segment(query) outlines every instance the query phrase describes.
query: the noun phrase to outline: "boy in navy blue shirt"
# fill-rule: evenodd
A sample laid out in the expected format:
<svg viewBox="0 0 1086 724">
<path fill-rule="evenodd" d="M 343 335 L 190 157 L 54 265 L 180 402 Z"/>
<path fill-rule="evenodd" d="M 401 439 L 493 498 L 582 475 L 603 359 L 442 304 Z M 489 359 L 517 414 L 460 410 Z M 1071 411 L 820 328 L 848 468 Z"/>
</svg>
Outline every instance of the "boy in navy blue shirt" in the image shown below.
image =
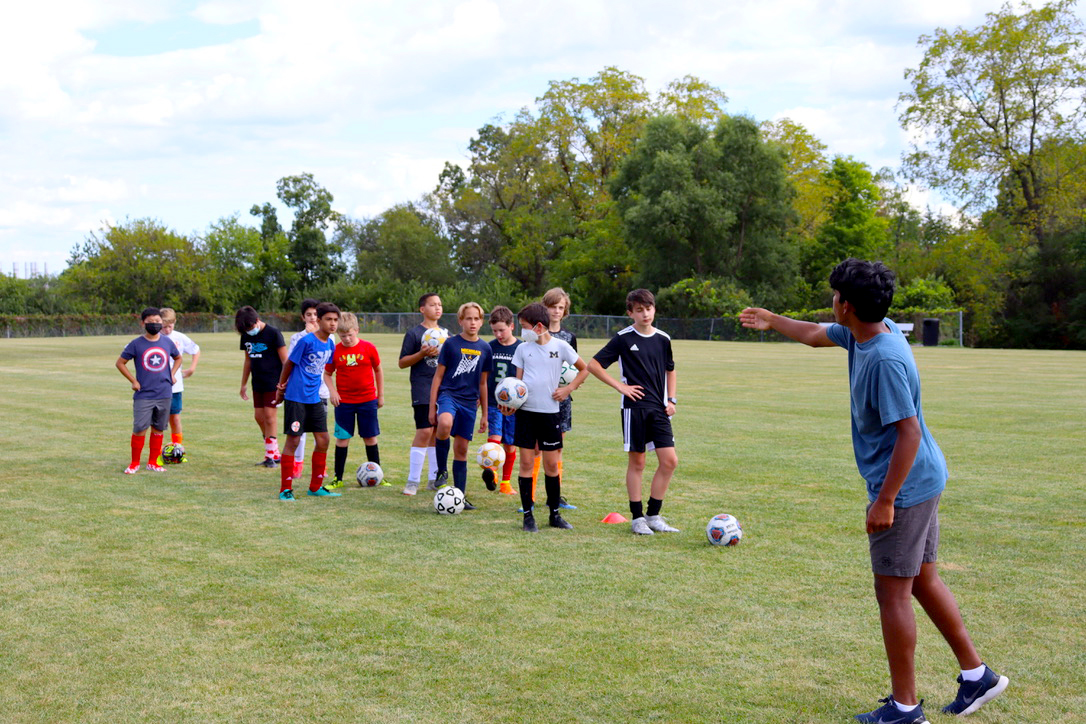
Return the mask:
<svg viewBox="0 0 1086 724">
<path fill-rule="evenodd" d="M 460 334 L 448 338 L 442 346 L 431 388 L 429 419 L 436 426 L 437 484 L 441 485 L 448 480 L 447 463 L 451 436 L 455 437 L 453 472 L 454 485 L 462 492 L 466 492 L 468 446 L 472 440 L 477 406 L 484 410 L 478 432 L 487 432 L 487 380 L 491 365 L 491 346 L 478 337 L 483 320 L 483 308 L 473 301 L 460 305 L 457 316 L 462 330 Z M 465 500 L 465 510 L 474 510 L 475 506 Z"/>
<path fill-rule="evenodd" d="M 180 352 L 169 338 L 161 334 L 163 325 L 160 310 L 156 308 L 147 308 L 140 314 L 146 333 L 128 343 L 114 365 L 129 382 L 133 390 L 133 432 L 131 438 L 131 462 L 123 473 L 134 474 L 139 471 L 139 462 L 148 428 L 152 428 L 147 470 L 163 473 L 166 469 L 157 463 L 163 446 L 163 434 L 168 422 L 172 396 L 172 390 L 181 362 Z M 135 359 L 136 376 L 127 370 L 127 361 Z"/>
<path fill-rule="evenodd" d="M 300 339 L 294 347 L 284 364 L 276 394 L 277 403 L 284 400 L 284 431 L 288 438 L 282 453 L 284 461 L 292 461 L 302 433 L 313 432 L 315 446 L 311 461 L 311 478 L 307 495 L 323 497 L 340 497 L 322 485 L 326 474 L 326 460 L 329 443 L 326 409 L 320 398 L 320 389 L 326 364 L 331 360 L 335 346 L 329 337 L 336 331 L 340 312 L 334 304 L 322 303 L 317 305 L 318 328 Z M 291 464 L 281 464 L 281 486 L 279 500 L 294 501 L 292 486 L 295 467 Z"/>
<path fill-rule="evenodd" d="M 848 350 L 853 446 L 859 472 L 866 482 L 869 501 L 866 524 L 873 574 L 893 692 L 877 710 L 855 716 L 858 721 L 888 724 L 927 724 L 916 694 L 914 667 L 916 627 L 911 598 L 915 597 L 953 650 L 961 668 L 957 698 L 942 710 L 960 716 L 971 714 L 1006 689 L 1008 678 L 995 673 L 980 660 L 964 624 L 955 598 L 937 573 L 936 561 L 939 536 L 938 501 L 948 479 L 945 458 L 925 425 L 920 404 L 920 382 L 910 346 L 896 325 L 885 317 L 894 293 L 894 273 L 882 264 L 850 258 L 838 265 L 829 277 L 836 323 L 828 327 L 776 315 L 762 308 L 746 308 L 739 316 L 744 327 L 760 330 L 774 330 L 812 347 L 840 346 Z"/>
</svg>

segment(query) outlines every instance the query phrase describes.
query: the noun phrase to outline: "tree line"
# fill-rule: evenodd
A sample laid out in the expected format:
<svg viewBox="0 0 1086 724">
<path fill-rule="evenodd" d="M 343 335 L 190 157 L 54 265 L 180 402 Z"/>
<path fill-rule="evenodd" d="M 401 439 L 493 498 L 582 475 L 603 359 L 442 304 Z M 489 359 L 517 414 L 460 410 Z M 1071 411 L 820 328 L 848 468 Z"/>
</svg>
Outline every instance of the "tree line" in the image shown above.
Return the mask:
<svg viewBox="0 0 1086 724">
<path fill-rule="evenodd" d="M 0 277 L 0 313 L 125 312 L 152 302 L 188 311 L 227 313 L 245 303 L 270 312 L 291 307 L 303 296 L 318 296 L 361 311 L 410 311 L 423 291 L 435 290 L 449 299 L 516 306 L 554 285 L 567 289 L 578 313 L 621 314 L 626 291 L 638 285 L 653 289 L 666 316 L 728 316 L 751 304 L 795 312 L 829 307 L 828 270 L 848 255 L 883 260 L 899 273 L 895 308 L 964 308 L 970 344 L 999 346 L 1086 348 L 1086 145 L 1081 141 L 1086 107 L 1086 60 L 1073 0 L 1060 0 L 1036 9 L 1004 7 L 975 28 L 940 29 L 918 40 L 925 53 L 918 67 L 904 71 L 910 88 L 899 97 L 900 122 L 917 140 L 898 169 L 874 169 L 850 155 L 828 156 L 826 144 L 792 119 L 765 121 L 727 113 L 725 91 L 689 75 L 652 94 L 637 75 L 609 66 L 591 78 L 552 81 L 533 106 L 481 126 L 470 141 L 465 164 L 446 163 L 431 192 L 370 218 L 352 219 L 333 210 L 334 196 L 309 173 L 279 179 L 275 196 L 292 217 L 281 221 L 275 203 L 254 203 L 248 213 L 222 217 L 200 234 L 182 235 L 156 219 L 128 220 L 92 234 L 72 251 L 68 268 L 56 278 L 24 280 Z M 949 216 L 915 208 L 907 200 L 908 183 L 921 183 L 960 203 L 960 212 Z"/>
</svg>

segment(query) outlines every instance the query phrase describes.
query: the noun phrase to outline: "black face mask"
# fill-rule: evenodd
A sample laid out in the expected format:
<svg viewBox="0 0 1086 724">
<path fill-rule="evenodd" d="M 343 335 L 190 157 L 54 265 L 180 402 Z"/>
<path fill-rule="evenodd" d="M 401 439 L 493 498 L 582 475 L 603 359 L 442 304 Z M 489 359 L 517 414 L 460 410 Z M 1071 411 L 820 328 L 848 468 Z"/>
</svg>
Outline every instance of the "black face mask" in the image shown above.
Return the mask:
<svg viewBox="0 0 1086 724">
<path fill-rule="evenodd" d="M 161 323 L 146 323 L 144 326 L 147 333 L 152 336 L 158 334 L 161 330 L 163 326 Z"/>
</svg>

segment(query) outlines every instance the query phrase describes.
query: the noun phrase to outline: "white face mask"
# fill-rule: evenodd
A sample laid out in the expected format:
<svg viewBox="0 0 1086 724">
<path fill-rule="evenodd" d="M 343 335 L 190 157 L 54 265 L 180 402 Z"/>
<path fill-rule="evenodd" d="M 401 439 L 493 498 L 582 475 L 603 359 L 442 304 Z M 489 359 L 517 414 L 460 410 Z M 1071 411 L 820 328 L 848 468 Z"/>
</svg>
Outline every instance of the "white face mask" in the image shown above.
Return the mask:
<svg viewBox="0 0 1086 724">
<path fill-rule="evenodd" d="M 522 328 L 521 333 L 521 337 L 524 342 L 529 343 L 536 343 L 539 339 L 539 334 L 532 329 Z"/>
<path fill-rule="evenodd" d="M 258 323 L 251 329 L 246 332 L 247 335 L 254 336 L 260 331 L 260 327 Z"/>
</svg>

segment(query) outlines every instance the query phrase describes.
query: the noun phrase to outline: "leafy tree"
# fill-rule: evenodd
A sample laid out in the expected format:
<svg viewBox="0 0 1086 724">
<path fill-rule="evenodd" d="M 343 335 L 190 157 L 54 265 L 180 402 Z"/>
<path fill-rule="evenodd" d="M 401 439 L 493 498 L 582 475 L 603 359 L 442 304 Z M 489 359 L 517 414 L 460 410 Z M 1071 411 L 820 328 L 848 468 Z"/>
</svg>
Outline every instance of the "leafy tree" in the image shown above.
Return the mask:
<svg viewBox="0 0 1086 724">
<path fill-rule="evenodd" d="M 451 284 L 455 281 L 456 273 L 449 255 L 449 242 L 435 229 L 432 221 L 424 217 L 412 203 L 395 205 L 374 219 L 362 222 L 346 221 L 341 226 L 337 238 L 339 244 L 353 250 L 355 258 L 355 276 L 359 281 L 376 277 L 388 282 L 416 281 L 435 286 Z"/>
<path fill-rule="evenodd" d="M 753 299 L 747 291 L 737 286 L 734 281 L 717 278 L 699 278 L 694 277 L 681 280 L 666 288 L 660 290 L 656 296 L 658 308 L 666 309 L 669 316 L 693 318 L 716 317 L 733 317 L 747 307 L 753 306 Z"/>
</svg>

